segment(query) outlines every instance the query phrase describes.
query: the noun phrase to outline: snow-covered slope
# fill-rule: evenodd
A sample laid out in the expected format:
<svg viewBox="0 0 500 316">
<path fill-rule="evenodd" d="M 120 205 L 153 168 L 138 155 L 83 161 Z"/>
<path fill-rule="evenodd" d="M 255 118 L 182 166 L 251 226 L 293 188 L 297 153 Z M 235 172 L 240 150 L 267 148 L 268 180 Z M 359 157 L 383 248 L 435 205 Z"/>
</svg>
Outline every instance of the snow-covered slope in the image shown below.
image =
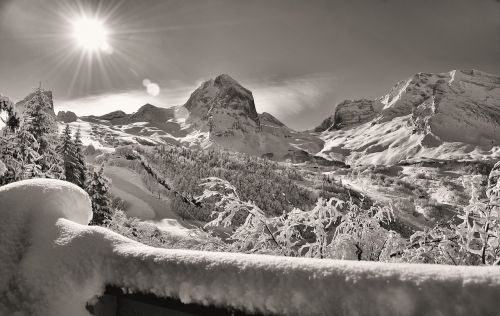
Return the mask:
<svg viewBox="0 0 500 316">
<path fill-rule="evenodd" d="M 365 262 L 222 253 L 152 248 L 133 241 L 101 227 L 85 226 L 90 218 L 90 201 L 85 192 L 70 183 L 57 180 L 28 180 L 0 187 L 0 256 L 0 315 L 67 316 L 89 315 L 85 308 L 86 302 L 95 302 L 97 296 L 102 294 L 106 285 L 113 285 L 132 292 L 150 293 L 160 297 L 177 298 L 183 302 L 213 305 L 267 315 L 493 315 L 498 313 L 497 301 L 500 294 L 500 274 L 497 267 L 448 266 Z"/>
<path fill-rule="evenodd" d="M 395 85 L 389 93 L 380 99 L 371 101 L 372 107 L 364 107 L 366 113 L 360 114 L 361 107 L 355 102 L 339 108 L 334 117 L 348 118 L 349 125 L 334 120 L 331 125 L 340 129 L 331 128 L 320 136 L 325 142 L 325 146 L 320 154 L 325 158 L 346 161 L 352 164 L 357 163 L 391 164 L 406 160 L 437 159 L 459 159 L 472 160 L 493 158 L 500 159 L 500 77 L 475 70 L 458 70 L 439 74 L 419 73 L 410 78 Z"/>
</svg>

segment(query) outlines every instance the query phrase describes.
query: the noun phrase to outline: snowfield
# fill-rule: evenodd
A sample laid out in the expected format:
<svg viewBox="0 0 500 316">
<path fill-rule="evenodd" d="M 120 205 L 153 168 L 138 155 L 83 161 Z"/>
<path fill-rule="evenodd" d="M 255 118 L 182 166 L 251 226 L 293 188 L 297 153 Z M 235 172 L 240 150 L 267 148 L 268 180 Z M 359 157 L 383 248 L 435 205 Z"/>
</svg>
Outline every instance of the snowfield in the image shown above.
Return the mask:
<svg viewBox="0 0 500 316">
<path fill-rule="evenodd" d="M 89 315 L 85 308 L 86 302 L 95 302 L 97 296 L 102 294 L 106 285 L 113 285 L 137 292 L 153 293 L 158 296 L 178 298 L 185 303 L 192 302 L 230 307 L 247 311 L 281 315 L 498 315 L 497 301 L 500 296 L 500 270 L 496 267 L 466 267 L 341 261 L 163 249 L 149 247 L 121 236 L 102 227 L 86 226 L 91 217 L 89 198 L 84 191 L 65 181 L 38 179 L 14 183 L 0 188 L 0 311 L 0 315 Z"/>
</svg>

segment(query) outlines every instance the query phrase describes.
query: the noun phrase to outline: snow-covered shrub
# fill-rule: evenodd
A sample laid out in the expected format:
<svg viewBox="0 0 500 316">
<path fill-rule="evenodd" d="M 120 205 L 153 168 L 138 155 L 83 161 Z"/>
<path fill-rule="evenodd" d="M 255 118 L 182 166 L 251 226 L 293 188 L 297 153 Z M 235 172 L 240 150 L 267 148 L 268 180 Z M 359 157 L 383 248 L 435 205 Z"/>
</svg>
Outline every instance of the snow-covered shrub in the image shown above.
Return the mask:
<svg viewBox="0 0 500 316">
<path fill-rule="evenodd" d="M 417 232 L 412 235 L 405 250 L 399 253 L 403 261 L 411 262 L 434 263 L 461 265 L 499 265 L 500 253 L 500 232 L 498 196 L 500 196 L 500 187 L 497 180 L 500 175 L 500 161 L 494 167 L 489 176 L 486 194 L 487 199 L 482 199 L 483 194 L 482 189 L 483 176 L 477 175 L 472 177 L 469 183 L 464 183 L 464 187 L 469 188 L 471 198 L 468 204 L 458 216 L 458 223 L 451 222 L 446 225 L 439 225 L 432 229 Z"/>
<path fill-rule="evenodd" d="M 284 212 L 281 216 L 269 217 L 254 203 L 250 201 L 242 201 L 233 185 L 227 181 L 213 177 L 205 179 L 202 184 L 205 188 L 204 193 L 198 197 L 198 201 L 205 201 L 217 197 L 216 208 L 213 214 L 215 218 L 204 227 L 235 227 L 229 238 L 229 247 L 232 251 L 266 253 L 291 256 L 301 256 L 319 258 L 333 258 L 359 260 L 370 260 L 377 261 L 389 258 L 389 254 L 395 251 L 404 243 L 398 234 L 383 227 L 393 219 L 392 208 L 377 206 L 372 206 L 367 209 L 363 209 L 351 200 L 347 202 L 333 198 L 326 200 L 320 197 L 315 206 L 309 211 L 303 211 L 297 208 L 288 213 Z M 244 216 L 244 221 L 240 226 L 238 218 Z"/>
</svg>

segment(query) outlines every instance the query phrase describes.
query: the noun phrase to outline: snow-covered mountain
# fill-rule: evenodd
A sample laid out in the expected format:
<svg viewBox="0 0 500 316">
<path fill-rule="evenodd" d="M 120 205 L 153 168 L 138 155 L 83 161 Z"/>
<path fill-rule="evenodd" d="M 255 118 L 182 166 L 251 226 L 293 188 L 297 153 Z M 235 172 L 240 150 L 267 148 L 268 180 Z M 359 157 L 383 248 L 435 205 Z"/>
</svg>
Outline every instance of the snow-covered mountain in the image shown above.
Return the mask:
<svg viewBox="0 0 500 316">
<path fill-rule="evenodd" d="M 148 145 L 170 143 L 191 147 L 207 148 L 216 146 L 225 149 L 278 160 L 290 159 L 294 161 L 328 160 L 344 162 L 348 164 L 392 164 L 407 161 L 417 161 L 430 159 L 459 160 L 500 159 L 500 77 L 475 70 L 458 70 L 445 73 L 419 73 L 406 80 L 399 82 L 384 96 L 378 99 L 346 100 L 337 106 L 335 112 L 311 132 L 299 132 L 292 130 L 269 113 L 257 113 L 252 93 L 228 75 L 221 75 L 203 83 L 191 95 L 184 105 L 170 108 L 160 108 L 148 103 L 131 115 L 118 110 L 102 116 L 83 117 L 69 125 L 81 127 L 86 141 L 98 147 L 109 148 L 122 144 L 137 143 Z"/>
<path fill-rule="evenodd" d="M 322 131 L 321 137 L 326 143 L 319 155 L 328 159 L 339 160 L 354 163 L 390 164 L 408 160 L 437 159 L 457 159 L 472 160 L 492 158 L 496 159 L 500 158 L 500 77 L 475 70 L 456 70 L 446 73 L 419 73 L 395 85 L 388 94 L 377 100 L 346 101 L 340 104 L 332 117 L 325 120 L 315 131 Z"/>
<path fill-rule="evenodd" d="M 172 143 L 192 147 L 208 148 L 215 146 L 225 149 L 278 160 L 290 159 L 294 161 L 325 160 L 321 158 L 314 158 L 314 154 L 323 149 L 323 141 L 316 136 L 306 132 L 298 132 L 289 128 L 269 113 L 257 113 L 252 93 L 228 75 L 223 74 L 205 82 L 193 92 L 184 105 L 170 108 L 160 108 L 148 103 L 132 114 L 127 114 L 122 111 L 116 111 L 100 116 L 81 117 L 78 121 L 69 123 L 73 127 L 80 127 L 84 135 L 84 140 L 98 147 L 113 147 L 118 145 L 131 143 L 152 144 Z"/>
<path fill-rule="evenodd" d="M 308 156 L 317 152 L 322 148 L 322 141 L 317 138 L 306 133 L 297 132 L 287 127 L 272 115 L 268 113 L 258 114 L 256 110 L 252 92 L 242 86 L 228 75 L 223 74 L 202 84 L 198 89 L 194 91 L 189 99 L 183 107 L 188 111 L 186 122 L 195 128 L 208 133 L 210 141 L 228 150 L 241 152 L 253 155 L 271 157 L 278 160 L 289 158 L 296 158 L 296 152 L 306 152 Z"/>
</svg>

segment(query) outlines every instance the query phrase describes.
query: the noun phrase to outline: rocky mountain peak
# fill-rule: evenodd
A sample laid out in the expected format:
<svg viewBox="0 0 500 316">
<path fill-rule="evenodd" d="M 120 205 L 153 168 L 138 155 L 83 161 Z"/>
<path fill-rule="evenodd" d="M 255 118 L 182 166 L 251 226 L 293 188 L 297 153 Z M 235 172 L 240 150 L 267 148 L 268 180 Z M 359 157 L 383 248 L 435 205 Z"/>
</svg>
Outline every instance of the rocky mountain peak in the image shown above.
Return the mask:
<svg viewBox="0 0 500 316">
<path fill-rule="evenodd" d="M 320 132 L 348 127 L 365 123 L 373 119 L 381 111 L 383 104 L 378 100 L 360 99 L 358 100 L 345 100 L 336 106 L 334 114 L 323 121 L 319 126 L 314 129 L 315 132 Z"/>
<path fill-rule="evenodd" d="M 256 111 L 255 105 L 252 93 L 241 85 L 229 75 L 223 74 L 213 79 L 206 81 L 197 89 L 193 92 L 184 106 L 190 113 L 190 118 L 196 118 L 207 121 L 209 117 L 213 117 L 224 112 L 226 114 L 230 113 L 237 116 L 245 116 L 252 120 L 258 125 L 260 124 L 259 117 Z"/>
<path fill-rule="evenodd" d="M 70 111 L 59 111 L 57 114 L 57 121 L 65 123 L 69 123 L 77 121 L 78 117 L 74 112 Z"/>
<path fill-rule="evenodd" d="M 271 114 L 266 112 L 262 112 L 264 113 L 259 114 L 260 121 L 262 125 L 267 125 L 277 127 L 285 127 L 285 124 L 284 124 L 274 116 Z"/>
</svg>

